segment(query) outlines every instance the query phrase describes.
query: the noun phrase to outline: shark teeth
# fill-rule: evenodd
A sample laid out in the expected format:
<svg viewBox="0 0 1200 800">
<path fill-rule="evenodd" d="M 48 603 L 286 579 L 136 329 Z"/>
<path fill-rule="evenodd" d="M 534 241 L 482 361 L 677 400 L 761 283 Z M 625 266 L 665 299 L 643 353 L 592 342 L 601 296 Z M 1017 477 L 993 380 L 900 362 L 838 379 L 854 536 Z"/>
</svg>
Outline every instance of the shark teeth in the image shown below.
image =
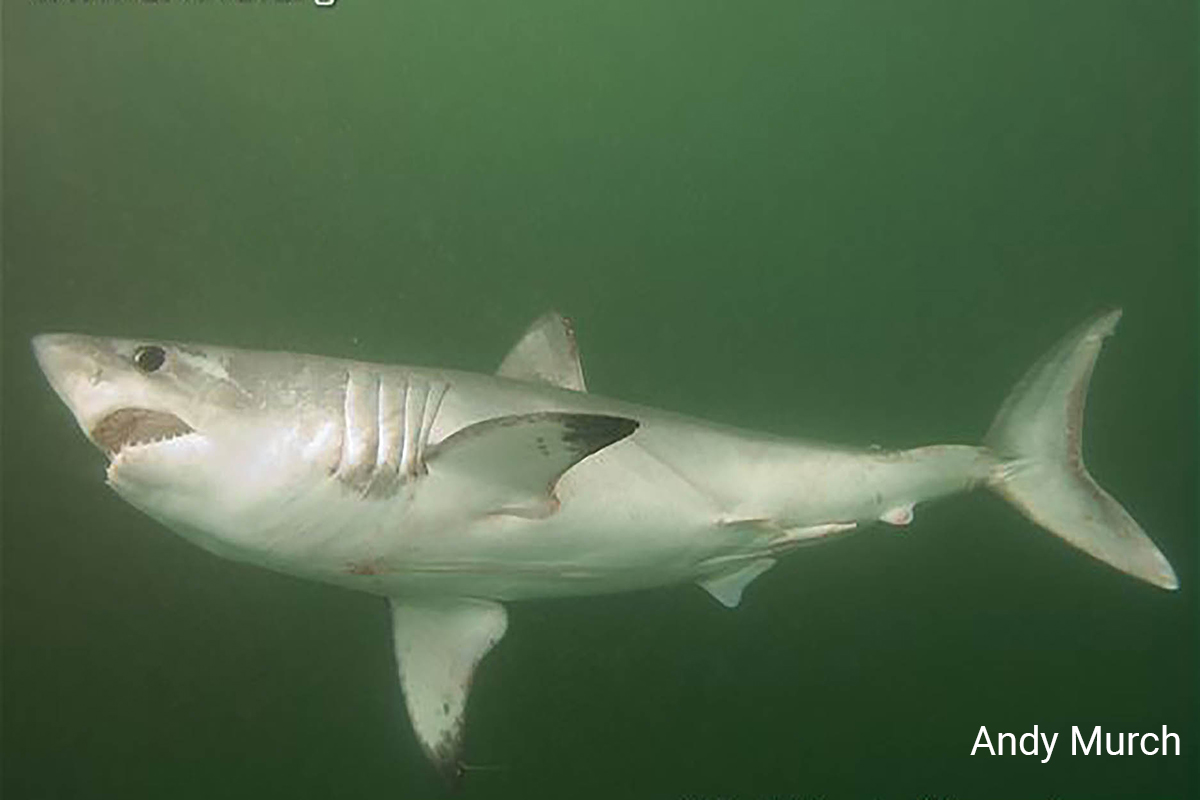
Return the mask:
<svg viewBox="0 0 1200 800">
<path fill-rule="evenodd" d="M 139 408 L 122 408 L 108 414 L 93 427 L 91 434 L 92 441 L 112 458 L 127 447 L 158 443 L 194 432 L 193 428 L 171 413 Z"/>
</svg>

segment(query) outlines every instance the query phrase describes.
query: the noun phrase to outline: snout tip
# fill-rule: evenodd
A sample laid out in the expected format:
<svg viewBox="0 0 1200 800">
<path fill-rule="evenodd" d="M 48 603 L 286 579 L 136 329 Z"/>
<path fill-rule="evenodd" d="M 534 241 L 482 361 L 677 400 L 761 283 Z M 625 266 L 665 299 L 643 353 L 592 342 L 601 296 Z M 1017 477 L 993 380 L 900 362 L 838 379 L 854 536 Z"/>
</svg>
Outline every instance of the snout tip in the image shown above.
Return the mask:
<svg viewBox="0 0 1200 800">
<path fill-rule="evenodd" d="M 35 358 L 42 370 L 46 372 L 56 350 L 60 350 L 65 343 L 66 334 L 54 333 L 44 333 L 33 336 L 31 340 L 31 345 Z"/>
<path fill-rule="evenodd" d="M 32 337 L 31 346 L 37 364 L 52 387 L 64 401 L 71 405 L 70 390 L 80 376 L 91 374 L 95 366 L 95 347 L 91 345 L 89 337 L 75 334 L 61 333 L 45 333 Z"/>
<path fill-rule="evenodd" d="M 72 334 L 62 333 L 41 333 L 32 337 L 31 342 L 32 348 L 35 353 L 39 355 L 57 347 L 61 347 L 66 345 L 70 339 L 74 338 Z"/>
<path fill-rule="evenodd" d="M 31 340 L 31 346 L 36 359 L 43 371 L 49 373 L 55 364 L 71 354 L 80 352 L 86 338 L 75 334 L 61 333 L 44 333 L 33 336 Z"/>
</svg>

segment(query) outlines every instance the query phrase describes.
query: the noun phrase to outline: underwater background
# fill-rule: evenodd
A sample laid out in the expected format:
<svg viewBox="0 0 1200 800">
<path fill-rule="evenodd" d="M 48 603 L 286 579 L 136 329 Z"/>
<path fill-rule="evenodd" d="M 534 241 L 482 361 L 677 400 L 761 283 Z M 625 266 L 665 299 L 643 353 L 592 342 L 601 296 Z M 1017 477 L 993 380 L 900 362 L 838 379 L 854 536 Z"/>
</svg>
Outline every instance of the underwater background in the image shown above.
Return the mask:
<svg viewBox="0 0 1200 800">
<path fill-rule="evenodd" d="M 573 317 L 592 391 L 773 433 L 887 447 L 979 440 L 1013 382 L 1058 337 L 1100 307 L 1126 310 L 1094 373 L 1084 438 L 1089 469 L 1134 515 L 1174 564 L 1182 589 L 1166 593 L 1071 550 L 986 492 L 920 506 L 909 529 L 877 528 L 787 557 L 728 611 L 696 587 L 512 605 L 508 635 L 477 672 L 467 723 L 463 798 L 1185 798 L 1197 796 L 1197 5 L 1189 0 L 903 0 L 687 0 L 340 0 L 327 9 L 310 2 L 7 2 L 3 5 L 3 796 L 7 798 L 432 798 L 445 790 L 411 734 L 396 678 L 383 601 L 215 559 L 142 516 L 103 486 L 104 457 L 87 443 L 35 367 L 28 338 L 46 330 L 155 337 L 491 371 L 531 319 L 553 307 Z M 1179 733 L 1182 756 L 1070 756 L 1070 727 Z M 1054 758 L 969 756 L 979 727 L 1019 733 L 1060 732 Z"/>
</svg>

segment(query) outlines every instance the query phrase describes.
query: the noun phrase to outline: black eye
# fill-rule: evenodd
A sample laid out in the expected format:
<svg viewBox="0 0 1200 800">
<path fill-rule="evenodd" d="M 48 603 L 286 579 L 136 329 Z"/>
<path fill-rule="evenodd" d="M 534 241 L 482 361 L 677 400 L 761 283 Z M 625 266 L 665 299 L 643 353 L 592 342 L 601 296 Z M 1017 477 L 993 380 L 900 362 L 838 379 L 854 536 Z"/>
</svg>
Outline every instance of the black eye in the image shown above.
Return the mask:
<svg viewBox="0 0 1200 800">
<path fill-rule="evenodd" d="M 159 369 L 164 363 L 166 355 L 164 349 L 156 345 L 139 346 L 135 351 L 133 357 L 134 362 L 139 369 L 146 373 L 151 373 Z"/>
</svg>

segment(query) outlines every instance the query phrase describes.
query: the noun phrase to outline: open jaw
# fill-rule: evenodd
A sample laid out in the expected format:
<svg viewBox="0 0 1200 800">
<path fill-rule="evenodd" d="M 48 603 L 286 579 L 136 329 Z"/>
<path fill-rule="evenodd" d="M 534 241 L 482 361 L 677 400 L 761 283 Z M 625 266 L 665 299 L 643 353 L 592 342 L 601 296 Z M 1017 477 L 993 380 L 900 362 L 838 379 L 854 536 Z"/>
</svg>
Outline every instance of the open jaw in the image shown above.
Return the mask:
<svg viewBox="0 0 1200 800">
<path fill-rule="evenodd" d="M 173 414 L 141 408 L 122 408 L 105 415 L 91 430 L 91 440 L 111 457 L 115 457 L 124 447 L 151 444 L 166 441 L 194 432 L 193 428 Z"/>
</svg>

